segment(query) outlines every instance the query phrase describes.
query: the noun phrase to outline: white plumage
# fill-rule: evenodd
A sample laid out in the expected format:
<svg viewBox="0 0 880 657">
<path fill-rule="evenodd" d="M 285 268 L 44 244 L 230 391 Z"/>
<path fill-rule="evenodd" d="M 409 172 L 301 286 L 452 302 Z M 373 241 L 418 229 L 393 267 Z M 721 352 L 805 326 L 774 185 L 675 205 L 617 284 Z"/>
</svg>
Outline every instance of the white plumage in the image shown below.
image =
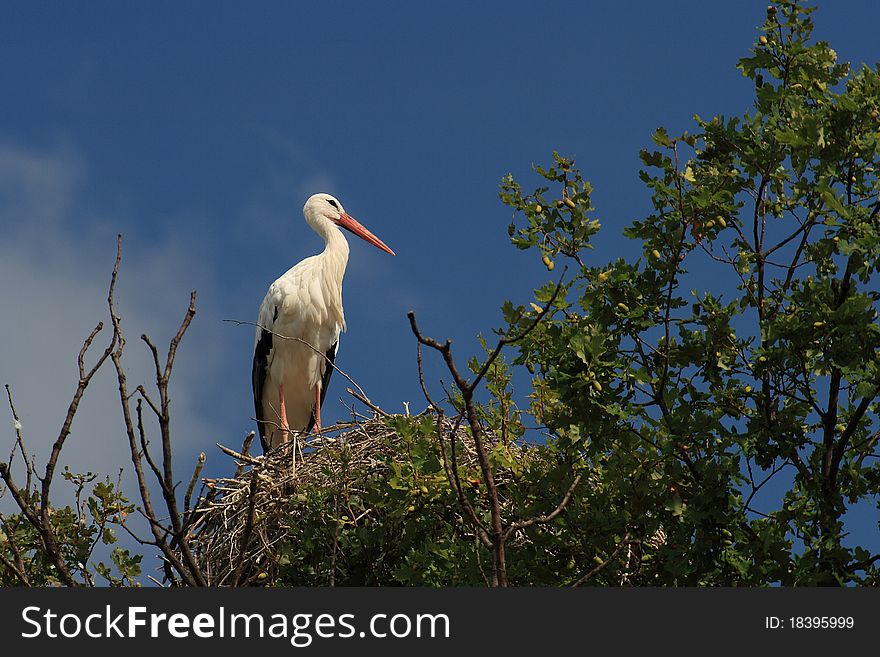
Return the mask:
<svg viewBox="0 0 880 657">
<path fill-rule="evenodd" d="M 254 351 L 253 384 L 256 417 L 264 451 L 289 441 L 291 432 L 320 430 L 320 407 L 324 398 L 338 347 L 340 332 L 346 330 L 342 301 L 342 283 L 349 255 L 349 246 L 339 227 L 344 228 L 394 256 L 391 249 L 345 212 L 338 200 L 328 194 L 316 194 L 309 198 L 302 210 L 306 221 L 325 240 L 325 248 L 320 254 L 306 258 L 287 271 L 271 285 L 259 309 Z"/>
</svg>

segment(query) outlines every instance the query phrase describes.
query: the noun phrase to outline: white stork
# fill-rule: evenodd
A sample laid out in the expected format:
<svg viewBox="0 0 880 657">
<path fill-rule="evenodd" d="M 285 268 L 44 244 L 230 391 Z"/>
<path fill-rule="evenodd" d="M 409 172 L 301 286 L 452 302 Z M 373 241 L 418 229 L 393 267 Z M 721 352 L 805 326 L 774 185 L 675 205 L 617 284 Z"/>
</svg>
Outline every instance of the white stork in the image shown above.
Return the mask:
<svg viewBox="0 0 880 657">
<path fill-rule="evenodd" d="M 338 348 L 340 332 L 346 329 L 342 301 L 342 282 L 349 255 L 349 246 L 339 227 L 344 228 L 391 255 L 396 255 L 390 248 L 346 212 L 338 200 L 328 194 L 320 193 L 310 197 L 302 210 L 306 221 L 325 240 L 325 249 L 319 254 L 306 258 L 287 271 L 270 286 L 259 310 L 254 351 L 252 377 L 256 418 L 263 448 L 267 451 L 288 442 L 291 432 L 321 431 L 320 412 Z"/>
</svg>

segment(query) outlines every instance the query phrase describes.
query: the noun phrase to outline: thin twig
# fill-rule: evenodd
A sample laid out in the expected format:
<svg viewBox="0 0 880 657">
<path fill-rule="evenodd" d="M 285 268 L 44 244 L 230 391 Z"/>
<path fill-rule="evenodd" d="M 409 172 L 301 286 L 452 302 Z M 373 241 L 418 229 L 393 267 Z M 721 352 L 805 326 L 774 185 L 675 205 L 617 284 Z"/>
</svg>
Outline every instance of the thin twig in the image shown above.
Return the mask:
<svg viewBox="0 0 880 657">
<path fill-rule="evenodd" d="M 206 461 L 206 454 L 202 451 L 198 457 L 196 466 L 195 467 L 185 494 L 184 503 L 184 510 L 188 515 L 191 511 L 191 500 L 194 489 Z"/>
<path fill-rule="evenodd" d="M 505 533 L 505 538 L 509 537 L 513 532 L 529 527 L 536 524 L 545 524 L 552 521 L 562 513 L 570 501 L 575 489 L 581 480 L 582 474 L 578 473 L 575 477 L 556 508 L 549 514 L 533 517 L 512 523 Z"/>
<path fill-rule="evenodd" d="M 250 480 L 248 506 L 246 520 L 241 543 L 241 552 L 246 554 L 253 528 L 259 480 L 258 472 L 252 470 Z M 232 578 L 233 586 L 237 586 L 240 582 L 243 567 L 246 561 L 245 559 L 240 559 L 234 571 Z"/>
<path fill-rule="evenodd" d="M 33 462 L 29 459 L 24 446 L 22 431 L 22 425 L 12 398 L 11 389 L 8 383 L 5 386 L 10 410 L 13 416 L 16 441 L 14 445 L 8 461 L 11 465 L 14 455 L 15 447 L 18 447 L 24 461 L 28 475 L 28 481 L 26 489 L 30 489 L 30 483 L 32 474 L 34 470 Z"/>
<path fill-rule="evenodd" d="M 369 400 L 365 397 L 350 388 L 346 388 L 346 392 L 354 397 L 359 401 L 365 405 L 378 414 L 384 417 L 390 417 L 391 414 L 388 413 L 374 404 Z"/>
<path fill-rule="evenodd" d="M 170 433 L 167 392 L 167 378 L 157 370 L 157 381 L 165 380 L 165 385 L 159 385 L 161 414 L 159 419 L 163 445 L 163 467 L 165 474 L 159 478 L 165 500 L 171 514 L 172 528 L 170 529 L 161 523 L 154 508 L 142 462 L 143 456 L 138 448 L 138 437 L 131 414 L 127 380 L 122 360 L 125 341 L 115 303 L 114 292 L 121 256 L 121 234 L 117 242 L 117 257 L 107 301 L 113 327 L 113 338 L 110 356 L 115 369 L 125 430 L 128 440 L 131 459 L 135 472 L 143 508 L 139 509 L 149 523 L 155 542 L 168 566 L 166 576 L 173 580 L 175 571 L 184 584 L 204 586 L 206 582 L 197 562 L 189 549 L 189 544 L 184 534 L 173 492 L 173 478 L 171 474 L 170 445 Z M 187 313 L 172 343 L 175 348 L 195 312 L 193 293 Z M 169 534 L 177 539 L 183 561 L 177 557 L 168 540 Z"/>
<path fill-rule="evenodd" d="M 224 453 L 240 461 L 254 465 L 259 465 L 263 462 L 260 459 L 248 456 L 248 455 L 237 452 L 219 443 L 215 443 L 218 448 Z"/>
<path fill-rule="evenodd" d="M 630 534 L 628 531 L 606 560 L 596 566 L 581 577 L 572 584 L 573 588 L 581 586 L 597 575 L 610 565 L 630 542 Z"/>
<path fill-rule="evenodd" d="M 241 457 L 249 457 L 249 451 L 252 443 L 256 435 L 254 431 L 250 431 L 244 438 L 240 453 Z M 244 469 L 244 458 L 240 458 L 237 464 L 234 477 L 236 478 L 240 477 Z"/>
<path fill-rule="evenodd" d="M 287 336 L 277 333 L 258 323 L 254 322 L 240 320 L 224 319 L 223 322 L 231 323 L 237 325 L 248 325 L 256 327 L 271 334 L 273 336 L 285 340 L 289 340 L 301 343 L 309 348 L 325 360 L 326 363 L 347 380 L 358 390 L 363 399 L 369 400 L 367 395 L 357 382 L 342 370 L 324 353 L 319 349 L 315 347 L 305 340 L 297 337 Z"/>
</svg>

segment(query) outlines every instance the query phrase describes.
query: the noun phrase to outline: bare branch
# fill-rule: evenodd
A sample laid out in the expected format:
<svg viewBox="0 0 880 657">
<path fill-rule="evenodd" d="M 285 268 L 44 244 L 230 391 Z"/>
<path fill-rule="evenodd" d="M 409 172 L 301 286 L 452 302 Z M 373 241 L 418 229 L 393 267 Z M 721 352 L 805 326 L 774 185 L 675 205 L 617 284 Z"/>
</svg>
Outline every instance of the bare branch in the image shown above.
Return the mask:
<svg viewBox="0 0 880 657">
<path fill-rule="evenodd" d="M 13 460 L 16 446 L 19 450 L 25 464 L 27 475 L 26 490 L 30 490 L 33 473 L 35 472 L 33 463 L 28 456 L 24 444 L 21 427 L 21 423 L 17 411 L 13 402 L 10 386 L 6 383 L 5 387 L 7 395 L 9 406 L 13 416 L 16 440 L 9 458 L 9 464 L 11 465 Z"/>
<path fill-rule="evenodd" d="M 170 531 L 160 522 L 153 506 L 142 462 L 142 455 L 138 448 L 138 437 L 131 414 L 129 403 L 130 396 L 122 359 L 125 342 L 115 304 L 114 291 L 118 270 L 121 248 L 121 236 L 119 236 L 116 264 L 107 301 L 114 332 L 113 347 L 110 356 L 115 368 L 120 402 L 132 463 L 134 467 L 140 496 L 143 506 L 142 513 L 148 521 L 157 547 L 161 550 L 162 556 L 187 585 L 205 585 L 205 581 L 199 568 L 188 547 L 188 543 L 182 535 L 182 527 L 178 514 L 172 514 L 172 521 L 176 536 L 183 539 L 180 545 L 186 564 L 180 561 L 170 547 L 167 538 Z M 170 436 L 167 411 L 167 398 L 163 398 L 160 404 L 162 412 L 160 419 L 160 428 L 163 434 L 163 449 L 170 449 Z M 169 511 L 177 509 L 173 494 L 173 478 L 162 476 L 159 480 Z M 182 326 L 189 325 L 189 310 Z M 166 471 L 170 468 L 170 459 L 165 461 Z M 160 386 L 160 395 L 164 394 Z M 190 308 L 192 311 L 192 297 Z"/>
<path fill-rule="evenodd" d="M 463 398 L 466 416 L 469 424 L 483 479 L 489 500 L 491 523 L 490 539 L 492 544 L 494 569 L 493 583 L 498 586 L 507 586 L 504 530 L 501 514 L 501 503 L 494 475 L 483 439 L 483 430 L 478 418 L 473 399 L 474 388 L 460 375 L 451 352 L 451 341 L 447 340 L 445 344 L 441 344 L 420 332 L 417 325 L 414 312 L 407 313 L 414 335 L 420 343 L 433 348 L 440 352 Z"/>
<path fill-rule="evenodd" d="M 188 514 L 192 511 L 191 503 L 192 495 L 196 484 L 206 461 L 206 454 L 202 451 L 199 456 L 188 486 L 186 490 L 184 501 L 184 511 Z"/>
<path fill-rule="evenodd" d="M 148 444 L 143 423 L 142 410 L 142 400 L 138 399 L 136 406 L 137 427 L 141 448 L 141 454 L 146 460 L 150 468 L 159 482 L 164 488 L 164 482 L 160 471 L 151 456 L 148 448 Z"/>
<path fill-rule="evenodd" d="M 86 338 L 77 358 L 78 369 L 80 378 L 58 436 L 54 443 L 46 465 L 40 492 L 39 522 L 34 524 L 41 536 L 48 557 L 56 568 L 60 578 L 69 587 L 77 584 L 61 553 L 49 518 L 50 506 L 50 492 L 59 457 L 71 430 L 73 421 L 82 398 L 93 377 L 111 355 L 117 342 L 117 335 L 115 331 L 109 344 L 90 370 L 86 371 L 84 361 L 85 355 L 97 335 L 103 329 L 103 323 L 99 323 Z M 117 252 L 107 298 L 112 298 L 118 274 L 121 257 L 121 235 L 117 242 Z"/>
<path fill-rule="evenodd" d="M 184 319 L 170 343 L 166 363 L 164 375 L 165 382 L 170 380 L 173 365 L 177 350 L 183 337 L 190 325 L 196 313 L 196 291 L 192 290 L 189 303 Z"/>
<path fill-rule="evenodd" d="M 470 389 L 474 390 L 485 375 L 491 365 L 497 358 L 500 354 L 501 350 L 506 346 L 518 342 L 528 336 L 540 323 L 551 309 L 562 288 L 562 283 L 568 267 L 565 267 L 556 285 L 554 292 L 549 300 L 536 315 L 528 326 L 519 333 L 512 336 L 505 336 L 499 339 L 495 347 L 486 360 L 470 385 Z M 411 319 L 411 324 L 414 320 L 415 319 Z"/>
<path fill-rule="evenodd" d="M 236 478 L 240 477 L 244 469 L 244 457 L 249 457 L 249 453 L 250 447 L 256 435 L 254 431 L 250 431 L 244 438 L 240 454 L 241 458 L 237 464 L 234 477 Z"/>
<path fill-rule="evenodd" d="M 263 462 L 261 460 L 242 453 L 237 452 L 219 443 L 215 443 L 218 448 L 224 453 L 240 461 L 254 465 L 259 465 Z"/>
<path fill-rule="evenodd" d="M 390 417 L 391 414 L 388 413 L 374 404 L 368 399 L 350 388 L 346 388 L 346 392 L 354 397 L 359 401 L 378 414 L 384 417 Z"/>
<path fill-rule="evenodd" d="M 241 552 L 246 553 L 253 529 L 255 510 L 259 481 L 259 472 L 256 470 L 252 470 L 249 491 L 249 496 L 247 513 L 245 526 L 241 541 Z M 245 564 L 245 559 L 240 559 L 232 575 L 232 585 L 237 586 L 240 584 L 242 575 L 245 573 L 242 569 Z"/>
<path fill-rule="evenodd" d="M 422 362 L 421 342 L 417 341 L 417 362 L 419 381 L 421 388 L 427 402 L 438 414 L 442 415 L 443 411 L 435 402 L 430 395 L 427 389 L 424 377 Z"/>
<path fill-rule="evenodd" d="M 162 414 L 158 407 L 155 403 L 150 397 L 142 385 L 137 385 L 136 390 L 147 403 L 157 418 L 161 418 Z"/>
</svg>

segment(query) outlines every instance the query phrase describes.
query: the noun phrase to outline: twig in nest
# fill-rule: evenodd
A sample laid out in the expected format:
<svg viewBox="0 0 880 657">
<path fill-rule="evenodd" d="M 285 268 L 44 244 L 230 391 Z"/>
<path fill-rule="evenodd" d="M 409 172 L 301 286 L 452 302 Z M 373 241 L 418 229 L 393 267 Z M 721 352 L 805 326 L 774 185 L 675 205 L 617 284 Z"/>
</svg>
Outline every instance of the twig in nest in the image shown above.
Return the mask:
<svg viewBox="0 0 880 657">
<path fill-rule="evenodd" d="M 363 490 L 366 479 L 387 466 L 388 460 L 396 455 L 395 432 L 378 416 L 364 422 L 339 424 L 327 429 L 341 431 L 338 437 L 320 436 L 306 443 L 308 448 L 294 475 L 289 465 L 289 453 L 281 449 L 268 452 L 258 460 L 227 448 L 224 452 L 239 462 L 251 465 L 231 478 L 204 478 L 205 483 L 215 496 L 198 504 L 192 514 L 189 542 L 209 585 L 218 586 L 253 583 L 260 572 L 271 572 L 277 562 L 278 545 L 293 538 L 291 532 L 310 510 L 296 499 L 293 491 L 344 486 L 351 490 Z M 460 455 L 462 468 L 475 467 L 476 455 L 460 435 L 456 440 L 465 448 Z M 443 418 L 444 433 L 459 430 L 454 422 Z M 357 522 L 364 522 L 370 514 L 356 513 L 351 516 Z M 328 542 L 328 560 L 333 546 Z"/>
<path fill-rule="evenodd" d="M 367 406 L 372 410 L 380 415 L 384 417 L 388 417 L 391 415 L 374 404 L 368 399 L 350 388 L 346 388 L 346 392 L 354 397 L 359 401 Z"/>
<path fill-rule="evenodd" d="M 260 460 L 235 451 L 216 442 L 217 447 L 223 452 L 228 455 L 236 459 L 253 465 L 257 465 L 261 463 Z"/>
</svg>

